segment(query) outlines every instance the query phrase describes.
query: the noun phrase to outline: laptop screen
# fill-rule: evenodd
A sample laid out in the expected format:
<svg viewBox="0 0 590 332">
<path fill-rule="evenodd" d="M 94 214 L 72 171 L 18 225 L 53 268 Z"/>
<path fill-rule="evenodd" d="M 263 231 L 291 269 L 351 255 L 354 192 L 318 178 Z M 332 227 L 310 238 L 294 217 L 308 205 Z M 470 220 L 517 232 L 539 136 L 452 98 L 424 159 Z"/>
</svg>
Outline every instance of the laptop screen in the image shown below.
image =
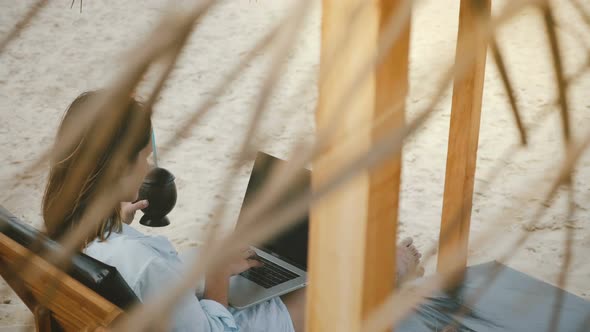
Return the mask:
<svg viewBox="0 0 590 332">
<path fill-rule="evenodd" d="M 308 234 L 308 212 L 303 217 L 287 230 L 279 234 L 265 243 L 256 247 L 262 250 L 304 270 L 307 270 Z M 256 158 L 251 176 L 248 185 L 242 207 L 246 206 L 255 195 L 258 190 L 262 189 L 266 182 L 269 178 L 274 165 L 287 162 L 264 153 L 259 152 Z M 310 171 L 306 169 L 302 169 L 300 174 L 298 174 L 298 181 L 289 187 L 286 193 L 279 198 L 275 198 L 276 202 L 266 211 L 270 211 L 276 208 L 280 208 L 305 191 L 310 185 Z M 240 222 L 238 221 L 237 227 L 240 228 Z"/>
</svg>

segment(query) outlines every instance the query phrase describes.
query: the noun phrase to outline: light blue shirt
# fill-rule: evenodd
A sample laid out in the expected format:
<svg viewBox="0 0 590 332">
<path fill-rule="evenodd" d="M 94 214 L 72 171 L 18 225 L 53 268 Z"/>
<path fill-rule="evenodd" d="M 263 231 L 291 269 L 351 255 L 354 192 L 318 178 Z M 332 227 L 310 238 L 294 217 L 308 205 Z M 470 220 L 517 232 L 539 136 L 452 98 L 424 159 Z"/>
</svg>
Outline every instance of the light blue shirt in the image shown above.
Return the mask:
<svg viewBox="0 0 590 332">
<path fill-rule="evenodd" d="M 168 239 L 162 236 L 153 236 L 145 235 L 128 225 L 123 225 L 122 233 L 112 233 L 107 241 L 101 242 L 96 240 L 89 244 L 85 250 L 86 254 L 116 268 L 141 301 L 146 302 L 160 291 L 181 277 L 184 264 L 173 246 Z M 175 308 L 172 318 L 172 331 L 193 331 L 216 332 L 220 331 L 241 332 L 260 331 L 293 332 L 294 330 L 287 308 L 278 297 L 243 310 L 228 309 L 217 302 L 205 299 L 200 300 L 190 291 Z"/>
</svg>

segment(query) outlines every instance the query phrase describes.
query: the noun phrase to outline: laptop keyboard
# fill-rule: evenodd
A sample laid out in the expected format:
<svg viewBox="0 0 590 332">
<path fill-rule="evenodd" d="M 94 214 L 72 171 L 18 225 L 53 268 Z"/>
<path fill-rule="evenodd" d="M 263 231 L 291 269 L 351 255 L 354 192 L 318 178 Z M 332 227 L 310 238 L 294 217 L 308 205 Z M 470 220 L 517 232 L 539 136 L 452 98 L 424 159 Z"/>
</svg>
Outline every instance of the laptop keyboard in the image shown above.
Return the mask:
<svg viewBox="0 0 590 332">
<path fill-rule="evenodd" d="M 261 257 L 257 258 L 264 264 L 262 267 L 258 267 L 252 268 L 240 274 L 240 275 L 257 284 L 267 289 L 273 287 L 290 280 L 297 278 L 300 275 L 298 275 L 275 264 Z"/>
</svg>

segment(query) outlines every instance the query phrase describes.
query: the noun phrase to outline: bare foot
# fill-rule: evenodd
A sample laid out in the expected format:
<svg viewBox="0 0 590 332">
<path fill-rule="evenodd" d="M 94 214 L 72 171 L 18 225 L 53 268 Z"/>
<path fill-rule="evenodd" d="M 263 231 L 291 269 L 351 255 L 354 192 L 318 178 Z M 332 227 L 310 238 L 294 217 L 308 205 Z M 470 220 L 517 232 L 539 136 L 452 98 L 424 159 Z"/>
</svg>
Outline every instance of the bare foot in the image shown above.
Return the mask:
<svg viewBox="0 0 590 332">
<path fill-rule="evenodd" d="M 413 239 L 408 237 L 401 241 L 397 248 L 397 258 L 396 262 L 397 274 L 397 278 L 398 284 L 405 281 L 419 277 L 423 276 L 424 272 L 423 267 L 419 266 L 420 260 L 422 256 L 420 252 L 416 248 L 413 244 Z"/>
</svg>

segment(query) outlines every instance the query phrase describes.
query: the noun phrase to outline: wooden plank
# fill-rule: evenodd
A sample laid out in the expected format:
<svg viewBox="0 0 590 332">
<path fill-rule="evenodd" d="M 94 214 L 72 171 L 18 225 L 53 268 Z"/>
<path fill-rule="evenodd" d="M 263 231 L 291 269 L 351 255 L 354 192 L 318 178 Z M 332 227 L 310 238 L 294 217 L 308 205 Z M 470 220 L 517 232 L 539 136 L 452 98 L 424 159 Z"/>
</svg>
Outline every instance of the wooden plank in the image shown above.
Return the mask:
<svg viewBox="0 0 590 332">
<path fill-rule="evenodd" d="M 123 312 L 119 308 L 53 266 L 35 254 L 31 259 L 30 269 L 31 273 L 24 273 L 17 271 L 16 274 L 24 286 L 30 293 L 36 302 L 43 306 L 52 313 L 53 317 L 68 331 L 78 331 L 88 328 L 92 330 L 99 326 L 107 326 Z M 14 268 L 27 254 L 28 250 L 0 232 L 0 273 L 4 276 L 15 273 Z M 50 294 L 48 291 L 48 285 L 56 285 Z M 49 296 L 51 300 L 47 301 Z"/>
<path fill-rule="evenodd" d="M 310 248 L 308 274 L 310 282 L 307 292 L 306 331 L 359 331 L 364 317 L 392 291 L 394 285 L 395 245 L 399 185 L 401 168 L 401 155 L 393 157 L 371 173 L 366 172 L 356 178 L 312 208 L 310 232 Z M 352 28 L 348 20 L 350 14 L 363 0 L 323 0 L 321 66 L 326 66 L 328 62 L 337 68 L 320 78 L 320 91 L 316 119 L 318 131 L 324 130 L 337 112 L 339 124 L 335 137 L 346 137 L 346 148 L 340 149 L 340 141 L 331 142 L 320 158 L 315 161 L 312 176 L 312 187 L 316 188 L 334 175 L 336 170 L 356 155 L 369 149 L 372 143 L 388 131 L 401 125 L 404 119 L 403 114 L 390 117 L 374 130 L 370 129 L 376 118 L 381 115 L 391 103 L 405 99 L 407 92 L 409 25 L 386 60 L 358 90 L 345 111 L 335 108 L 357 73 L 377 50 L 377 42 L 384 22 L 402 1 L 380 1 L 370 2 L 357 18 L 357 22 Z M 347 37 L 347 46 L 334 52 L 344 33 Z M 337 54 L 333 59 L 326 59 L 328 54 Z"/>
<path fill-rule="evenodd" d="M 440 273 L 453 261 L 458 261 L 465 266 L 467 262 L 468 243 L 478 142 L 486 57 L 487 45 L 485 38 L 481 38 L 481 26 L 477 20 L 489 18 L 491 0 L 461 0 L 460 8 L 458 37 L 455 62 L 461 63 L 475 54 L 475 61 L 471 61 L 465 75 L 454 82 L 445 181 L 437 269 Z"/>
<path fill-rule="evenodd" d="M 24 284 L 17 279 L 14 274 L 9 271 L 5 271 L 0 268 L 0 273 L 7 284 L 17 295 L 23 302 L 32 313 L 34 311 L 38 304 L 33 296 L 30 291 L 26 288 Z"/>
<path fill-rule="evenodd" d="M 36 331 L 39 332 L 49 332 L 52 330 L 51 327 L 51 318 L 50 311 L 46 309 L 47 308 L 41 306 L 37 306 L 33 311 Z"/>
<path fill-rule="evenodd" d="M 368 215 L 366 232 L 365 261 L 365 273 L 363 283 L 363 308 L 362 317 L 365 318 L 369 312 L 383 302 L 395 286 L 395 264 L 396 236 L 397 232 L 402 155 L 399 153 L 386 161 L 370 173 Z M 385 60 L 377 67 L 375 87 L 376 91 L 373 121 L 377 121 L 394 105 L 400 104 L 404 105 L 408 90 L 408 76 L 410 29 L 410 20 L 408 20 Z M 372 133 L 372 142 L 376 142 L 392 130 L 403 127 L 405 118 L 403 109 L 387 116 L 383 122 L 376 126 Z M 380 7 L 379 33 L 382 37 L 386 25 L 394 13 L 403 10 L 402 6 L 403 0 L 380 0 Z M 393 266 L 387 269 L 383 269 L 380 262 L 393 262 Z"/>
</svg>

